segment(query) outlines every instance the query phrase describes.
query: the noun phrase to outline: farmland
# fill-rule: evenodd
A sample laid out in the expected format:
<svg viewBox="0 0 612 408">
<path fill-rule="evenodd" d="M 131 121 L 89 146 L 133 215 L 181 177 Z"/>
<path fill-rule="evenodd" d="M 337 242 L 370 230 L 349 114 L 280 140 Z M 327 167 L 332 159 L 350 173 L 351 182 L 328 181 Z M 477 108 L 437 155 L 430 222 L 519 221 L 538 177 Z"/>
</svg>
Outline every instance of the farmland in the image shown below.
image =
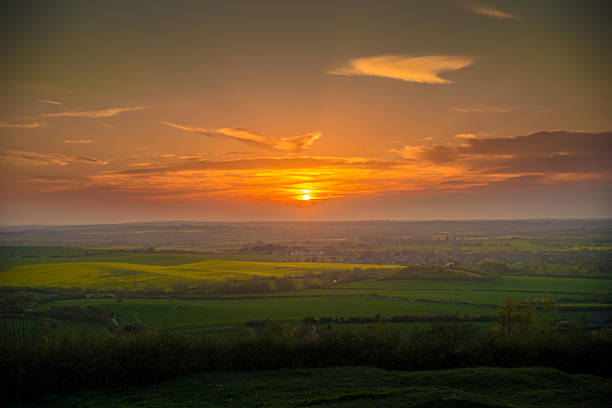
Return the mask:
<svg viewBox="0 0 612 408">
<path fill-rule="evenodd" d="M 157 329 L 171 328 L 176 329 L 218 327 L 241 329 L 246 321 L 269 318 L 279 323 L 287 323 L 296 324 L 306 316 L 321 317 L 350 317 L 379 315 L 386 317 L 408 314 L 429 316 L 453 314 L 460 315 L 483 315 L 495 313 L 495 308 L 477 307 L 468 305 L 434 304 L 379 298 L 343 297 L 263 298 L 257 299 L 196 300 L 150 299 L 124 299 L 120 304 L 111 299 L 69 300 L 44 305 L 48 307 L 53 305 L 68 306 L 75 305 L 82 306 L 93 305 L 109 307 L 116 315 L 118 323 L 122 326 L 130 324 L 141 324 L 148 328 Z"/>
<path fill-rule="evenodd" d="M 246 279 L 258 276 L 267 277 L 297 276 L 322 272 L 322 268 L 329 270 L 351 270 L 355 268 L 390 269 L 397 267 L 391 266 L 339 264 L 254 262 L 226 260 L 211 260 L 191 263 L 168 265 L 177 262 L 176 255 L 167 255 L 168 263 L 164 266 L 137 263 L 109 262 L 75 262 L 25 265 L 10 267 L 1 272 L 0 284 L 12 286 L 28 286 L 35 282 L 37 286 L 54 287 L 75 287 L 105 289 L 130 287 L 136 288 L 165 287 L 179 282 L 192 281 L 220 282 L 229 279 Z M 160 261 L 159 257 L 154 261 Z"/>
<path fill-rule="evenodd" d="M 397 382 L 409 381 L 400 375 L 392 378 L 372 367 L 416 370 L 480 366 L 546 366 L 601 375 L 609 372 L 603 358 L 588 351 L 597 348 L 605 358 L 609 345 L 606 326 L 612 319 L 609 235 L 596 232 L 587 223 L 574 230 L 535 236 L 510 230 L 474 223 L 477 230 L 460 232 L 450 223 L 411 236 L 392 231 L 402 224 L 365 224 L 350 226 L 362 236 L 338 235 L 337 225 L 315 225 L 312 231 L 291 231 L 277 225 L 218 225 L 205 229 L 171 224 L 148 228 L 94 226 L 64 229 L 50 247 L 44 234 L 24 228 L 36 245 L 0 246 L 0 328 L 5 334 L 4 352 L 7 366 L 26 370 L 28 378 L 3 391 L 5 398 L 19 400 L 19 390 L 35 390 L 40 396 L 53 392 L 96 389 L 100 381 L 108 386 L 136 385 L 112 403 L 156 405 L 151 390 L 139 386 L 211 370 L 170 384 L 190 394 L 190 400 L 212 406 L 229 398 L 243 406 L 292 405 L 286 396 L 241 401 L 235 392 L 257 382 L 247 374 L 224 374 L 224 370 L 257 370 L 284 367 L 287 390 L 312 374 L 306 382 L 311 389 L 320 374 L 338 382 L 336 375 L 381 376 Z M 368 381 L 358 387 L 361 393 L 327 391 L 324 397 L 292 390 L 300 396 L 293 405 L 350 406 L 375 400 L 389 406 L 407 406 L 416 401 L 436 406 L 443 395 L 459 404 L 491 406 L 570 404 L 574 397 L 597 406 L 603 383 L 581 394 L 559 396 L 559 384 L 551 383 L 547 401 L 530 398 L 529 373 L 509 372 L 502 368 L 465 369 L 444 374 L 449 382 L 457 375 L 457 387 L 431 388 L 431 377 L 423 373 L 428 390 L 400 391 Z M 476 375 L 523 383 L 501 405 L 498 391 L 464 387 Z M 558 378 L 564 384 L 585 384 L 586 379 L 546 369 L 537 373 Z M 44 399 L 47 406 L 85 405 L 80 396 Z M 497 315 L 515 299 L 510 325 L 505 329 Z M 103 394 L 83 394 L 90 406 L 109 406 Z M 228 395 L 203 392 L 210 381 L 223 384 Z M 220 239 L 187 243 L 185 236 L 217 234 Z M 97 243 L 88 247 L 63 246 L 80 238 Z M 273 372 L 252 390 L 278 380 Z M 351 365 L 371 368 L 304 368 Z M 255 230 L 271 241 L 253 241 Z M 165 393 L 161 400 L 184 405 L 185 399 L 170 401 Z M 46 376 L 52 380 L 41 386 L 37 379 Z M 166 238 L 176 238 L 179 245 L 171 246 Z M 544 314 L 544 299 L 552 300 Z M 409 378 L 418 383 L 420 372 Z M 300 240 L 295 233 L 310 236 Z M 48 370 L 63 372 L 59 377 Z"/>
<path fill-rule="evenodd" d="M 406 281 L 373 281 L 357 282 L 333 289 L 317 289 L 282 292 L 273 295 L 259 295 L 246 298 L 227 296 L 222 298 L 186 300 L 174 299 L 124 299 L 120 304 L 113 299 L 82 299 L 53 302 L 46 305 L 83 306 L 92 305 L 103 306 L 115 312 L 119 325 L 140 324 L 153 329 L 224 328 L 242 331 L 243 324 L 250 320 L 269 318 L 279 323 L 295 324 L 305 317 L 341 317 L 419 315 L 429 316 L 444 315 L 477 316 L 494 314 L 498 306 L 510 297 L 520 300 L 537 300 L 547 295 L 578 300 L 589 297 L 598 292 L 611 291 L 610 283 L 584 279 L 521 277 L 502 277 L 499 281 L 485 282 L 475 290 L 466 282 Z M 559 306 L 559 317 L 570 317 L 575 320 L 582 315 L 598 315 L 597 307 L 602 307 L 610 313 L 610 305 L 597 303 L 570 303 Z M 563 307 L 575 307 L 582 304 L 585 313 L 563 311 Z M 359 283 L 361 287 L 353 289 L 349 287 Z M 505 284 L 509 289 L 500 290 Z M 570 287 L 573 291 L 567 292 Z"/>
<path fill-rule="evenodd" d="M 382 276 L 402 270 L 402 266 L 334 263 L 253 261 L 253 255 L 184 253 L 105 252 L 100 250 L 76 248 L 4 247 L 0 252 L 0 286 L 41 288 L 70 288 L 89 293 L 86 297 L 55 301 L 51 298 L 41 305 L 41 311 L 54 306 L 99 306 L 112 311 L 120 328 L 136 324 L 152 329 L 200 329 L 244 332 L 244 323 L 253 320 L 270 319 L 280 324 L 295 324 L 308 316 L 337 318 L 452 315 L 465 316 L 492 316 L 506 299 L 513 298 L 522 302 L 534 301 L 550 296 L 558 302 L 556 317 L 576 320 L 581 316 L 606 316 L 610 314 L 610 304 L 603 300 L 612 290 L 612 280 L 558 277 L 487 275 L 472 269 L 451 268 L 417 269 L 427 271 L 420 279 L 389 279 L 379 280 L 363 278 L 347 282 L 342 281 L 343 274 L 358 270 Z M 90 322 L 88 327 L 81 322 L 60 319 L 59 330 L 101 327 L 98 323 Z M 240 293 L 211 291 L 210 287 L 232 289 L 241 282 L 246 285 Z M 293 289 L 277 288 L 281 281 L 291 283 Z M 436 273 L 444 273 L 443 278 L 436 278 Z M 340 282 L 331 281 L 337 276 Z M 117 296 L 124 298 L 120 303 Z"/>
</svg>

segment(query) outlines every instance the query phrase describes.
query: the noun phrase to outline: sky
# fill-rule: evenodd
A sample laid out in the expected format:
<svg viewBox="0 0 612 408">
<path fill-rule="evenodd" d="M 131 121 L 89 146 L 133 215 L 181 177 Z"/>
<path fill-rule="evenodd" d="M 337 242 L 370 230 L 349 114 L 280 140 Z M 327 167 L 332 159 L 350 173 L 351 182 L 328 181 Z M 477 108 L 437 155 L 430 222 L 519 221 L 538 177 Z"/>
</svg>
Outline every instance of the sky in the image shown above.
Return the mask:
<svg viewBox="0 0 612 408">
<path fill-rule="evenodd" d="M 79 224 L 166 220 L 242 221 L 289 220 L 586 218 L 612 218 L 612 65 L 610 11 L 608 1 L 448 1 L 103 1 L 99 1 L 3 1 L 0 7 L 0 224 Z"/>
</svg>

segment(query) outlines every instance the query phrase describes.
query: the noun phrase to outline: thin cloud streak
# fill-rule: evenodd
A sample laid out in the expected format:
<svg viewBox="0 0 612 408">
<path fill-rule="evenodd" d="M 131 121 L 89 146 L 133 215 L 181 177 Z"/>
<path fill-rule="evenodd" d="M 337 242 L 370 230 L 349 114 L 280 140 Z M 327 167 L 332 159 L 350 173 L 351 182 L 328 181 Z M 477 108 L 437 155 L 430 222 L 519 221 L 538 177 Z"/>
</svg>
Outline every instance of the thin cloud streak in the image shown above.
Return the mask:
<svg viewBox="0 0 612 408">
<path fill-rule="evenodd" d="M 477 3 L 469 3 L 465 5 L 466 9 L 471 12 L 477 14 L 482 15 L 493 18 L 500 19 L 517 19 L 518 16 L 489 6 Z"/>
<path fill-rule="evenodd" d="M 439 55 L 414 57 L 402 55 L 381 55 L 369 57 L 353 59 L 348 62 L 348 66 L 333 69 L 326 72 L 331 75 L 352 76 L 358 75 L 397 79 L 402 81 L 409 82 L 432 84 L 446 84 L 453 83 L 453 81 L 442 78 L 438 75 L 443 72 L 454 71 L 470 66 L 475 62 L 474 58 L 467 56 Z"/>
<path fill-rule="evenodd" d="M 180 125 L 176 123 L 163 120 L 161 123 L 167 126 L 175 128 L 181 130 L 189 132 L 196 133 L 211 137 L 215 137 L 219 134 L 215 131 L 197 127 Z"/>
<path fill-rule="evenodd" d="M 71 164 L 83 164 L 108 165 L 107 161 L 99 160 L 91 156 L 75 156 L 57 153 L 48 153 L 7 149 L 0 149 L 0 162 L 16 165 L 45 166 L 65 166 Z"/>
<path fill-rule="evenodd" d="M 59 105 L 59 106 L 64 105 L 61 102 L 45 99 L 39 99 L 39 102 L 46 103 L 44 104 Z"/>
<path fill-rule="evenodd" d="M 406 164 L 400 160 L 393 160 L 353 157 L 349 158 L 329 156 L 307 156 L 297 157 L 291 156 L 236 159 L 224 160 L 213 160 L 200 158 L 196 156 L 164 156 L 157 158 L 158 162 L 165 159 L 169 163 L 165 165 L 147 165 L 141 168 L 119 171 L 115 173 L 120 174 L 146 174 L 202 170 L 281 170 L 314 169 L 324 167 L 362 168 L 377 169 L 381 170 Z"/>
<path fill-rule="evenodd" d="M 491 106 L 489 107 L 454 107 L 450 109 L 457 112 L 465 113 L 484 112 L 507 113 L 519 110 L 525 108 L 520 106 L 500 107 Z"/>
<path fill-rule="evenodd" d="M 4 121 L 0 121 L 0 128 L 20 128 L 29 129 L 38 128 L 42 126 L 42 124 L 38 122 L 34 122 L 26 124 L 10 123 Z"/>
<path fill-rule="evenodd" d="M 261 134 L 240 128 L 224 128 L 216 130 L 212 130 L 196 127 L 182 125 L 167 121 L 161 121 L 164 125 L 185 131 L 204 135 L 210 137 L 225 136 L 246 144 L 259 148 L 268 150 L 299 153 L 310 147 L 321 136 L 321 132 L 311 132 L 296 136 L 277 139 L 273 139 Z"/>
<path fill-rule="evenodd" d="M 52 117 L 56 118 L 67 117 L 98 118 L 106 118 L 115 116 L 123 112 L 133 111 L 137 111 L 145 109 L 144 107 L 140 106 L 138 107 L 129 107 L 111 108 L 102 110 L 92 111 L 71 111 L 56 113 L 49 113 L 41 115 L 44 117 Z"/>
<path fill-rule="evenodd" d="M 63 143 L 68 144 L 88 144 L 94 142 L 93 140 L 89 139 L 80 139 L 76 140 L 72 139 L 67 139 L 63 141 Z"/>
</svg>

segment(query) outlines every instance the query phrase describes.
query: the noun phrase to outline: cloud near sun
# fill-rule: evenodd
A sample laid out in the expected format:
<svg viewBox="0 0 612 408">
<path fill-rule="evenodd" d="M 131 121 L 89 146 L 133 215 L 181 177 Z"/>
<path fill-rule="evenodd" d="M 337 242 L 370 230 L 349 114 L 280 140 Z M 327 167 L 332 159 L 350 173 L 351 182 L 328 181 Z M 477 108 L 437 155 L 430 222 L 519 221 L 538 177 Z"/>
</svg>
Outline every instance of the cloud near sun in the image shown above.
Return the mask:
<svg viewBox="0 0 612 408">
<path fill-rule="evenodd" d="M 211 130 L 195 127 L 182 125 L 166 121 L 161 121 L 164 125 L 185 131 L 204 135 L 209 137 L 224 136 L 229 137 L 240 142 L 262 149 L 289 152 L 299 152 L 303 151 L 312 145 L 321 136 L 321 132 L 311 132 L 297 136 L 280 138 L 278 140 L 270 138 L 261 134 L 238 128 L 224 128 L 215 130 Z"/>
<path fill-rule="evenodd" d="M 519 188 L 589 182 L 612 183 L 612 165 L 608 159 L 612 153 L 612 132 L 597 133 L 553 131 L 532 133 L 524 136 L 484 139 L 470 138 L 457 145 L 407 146 L 398 152 L 402 157 L 397 159 L 321 156 L 289 156 L 217 160 L 195 156 L 159 155 L 155 157 L 135 157 L 133 163 L 117 160 L 112 162 L 113 169 L 98 171 L 96 166 L 90 166 L 91 173 L 63 179 L 39 177 L 24 181 L 20 186 L 29 192 L 56 193 L 82 191 L 85 195 L 95 191 L 114 195 L 122 199 L 158 201 L 174 200 L 232 202 L 251 202 L 306 206 L 337 198 L 386 194 L 393 192 L 411 192 L 448 193 L 473 190 L 490 187 Z M 97 164 L 106 163 L 94 158 L 4 150 L 0 155 L 13 162 L 42 165 Z M 301 200 L 306 190 L 311 200 Z"/>
<path fill-rule="evenodd" d="M 612 132 L 595 133 L 558 131 L 543 131 L 516 137 L 494 138 L 478 138 L 470 134 L 461 134 L 456 136 L 464 142 L 457 146 L 442 145 L 420 146 L 406 146 L 402 149 L 394 150 L 408 160 L 419 162 L 425 162 L 437 165 L 458 166 L 485 174 L 514 174 L 525 173 L 546 177 L 574 174 L 591 175 L 597 179 L 612 179 L 612 164 L 609 159 L 612 154 Z"/>
<path fill-rule="evenodd" d="M 110 108 L 101 110 L 93 111 L 70 111 L 55 113 L 49 113 L 41 115 L 44 117 L 56 118 L 65 117 L 96 118 L 106 118 L 115 116 L 123 112 L 134 111 L 138 111 L 146 108 L 139 106 L 137 107 L 128 107 Z"/>
<path fill-rule="evenodd" d="M 467 56 L 440 55 L 415 57 L 400 55 L 381 55 L 354 59 L 349 61 L 347 66 L 333 69 L 326 72 L 332 75 L 351 76 L 358 75 L 379 77 L 397 79 L 408 82 L 432 84 L 448 84 L 454 82 L 443 78 L 438 75 L 443 72 L 453 71 L 470 66 L 475 62 L 474 58 Z"/>
</svg>

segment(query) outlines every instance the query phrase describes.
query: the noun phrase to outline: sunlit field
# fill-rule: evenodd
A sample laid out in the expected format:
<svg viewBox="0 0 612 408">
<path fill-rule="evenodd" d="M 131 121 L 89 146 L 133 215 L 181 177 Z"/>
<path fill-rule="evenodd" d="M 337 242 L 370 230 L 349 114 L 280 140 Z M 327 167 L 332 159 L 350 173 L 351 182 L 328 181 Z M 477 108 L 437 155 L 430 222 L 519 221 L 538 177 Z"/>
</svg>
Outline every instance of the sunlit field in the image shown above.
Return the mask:
<svg viewBox="0 0 612 408">
<path fill-rule="evenodd" d="M 56 287 L 72 287 L 105 289 L 166 287 L 179 282 L 195 282 L 199 281 L 214 282 L 224 281 L 228 279 L 247 279 L 259 276 L 266 277 L 300 276 L 310 273 L 318 273 L 324 270 L 351 270 L 355 268 L 374 269 L 386 269 L 397 268 L 396 266 L 348 264 L 286 263 L 275 263 L 220 260 L 214 260 L 167 266 L 112 262 L 75 262 L 18 266 L 5 269 L 0 276 L 0 284 L 14 286 L 28 286 L 35 281 L 37 286 Z"/>
</svg>

